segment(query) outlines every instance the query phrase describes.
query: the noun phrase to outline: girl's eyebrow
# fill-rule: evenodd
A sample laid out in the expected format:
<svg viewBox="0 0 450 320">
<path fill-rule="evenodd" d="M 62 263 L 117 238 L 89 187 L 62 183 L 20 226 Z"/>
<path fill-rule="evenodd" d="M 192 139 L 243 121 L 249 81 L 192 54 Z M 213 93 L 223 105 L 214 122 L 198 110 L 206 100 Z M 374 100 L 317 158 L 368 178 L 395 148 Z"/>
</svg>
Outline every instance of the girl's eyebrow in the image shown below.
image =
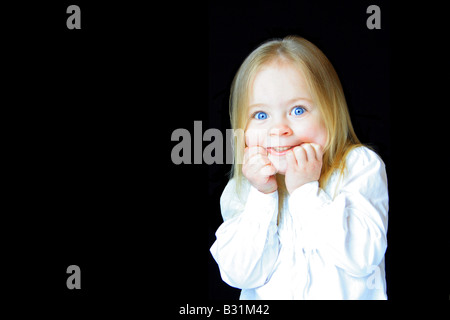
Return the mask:
<svg viewBox="0 0 450 320">
<path fill-rule="evenodd" d="M 284 103 L 286 105 L 290 105 L 294 103 L 295 102 L 302 100 L 302 101 L 306 101 L 310 103 L 312 103 L 311 99 L 304 97 L 296 97 L 294 98 L 289 100 Z M 262 103 L 257 103 L 253 104 L 248 107 L 249 109 L 249 110 L 256 107 L 263 107 L 267 106 L 266 104 Z"/>
<path fill-rule="evenodd" d="M 267 104 L 260 103 L 256 103 L 251 105 L 248 107 L 249 110 L 253 108 L 265 107 L 266 105 Z"/>
<path fill-rule="evenodd" d="M 311 103 L 313 102 L 309 99 L 304 97 L 297 97 L 295 98 L 291 99 L 285 103 L 288 104 L 288 105 L 300 100 L 306 101 L 310 103 Z"/>
</svg>

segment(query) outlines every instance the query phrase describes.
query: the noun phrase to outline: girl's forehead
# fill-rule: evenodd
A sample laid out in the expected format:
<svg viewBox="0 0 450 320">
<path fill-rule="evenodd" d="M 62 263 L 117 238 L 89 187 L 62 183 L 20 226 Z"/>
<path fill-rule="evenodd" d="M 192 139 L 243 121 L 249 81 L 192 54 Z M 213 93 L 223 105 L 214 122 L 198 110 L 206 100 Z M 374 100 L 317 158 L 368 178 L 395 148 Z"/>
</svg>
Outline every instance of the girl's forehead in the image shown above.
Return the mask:
<svg viewBox="0 0 450 320">
<path fill-rule="evenodd" d="M 259 99 L 276 99 L 282 97 L 301 95 L 310 98 L 307 82 L 300 68 L 291 62 L 285 62 L 281 63 L 278 61 L 277 61 L 263 65 L 258 71 L 255 76 L 249 89 L 250 100 Z"/>
</svg>

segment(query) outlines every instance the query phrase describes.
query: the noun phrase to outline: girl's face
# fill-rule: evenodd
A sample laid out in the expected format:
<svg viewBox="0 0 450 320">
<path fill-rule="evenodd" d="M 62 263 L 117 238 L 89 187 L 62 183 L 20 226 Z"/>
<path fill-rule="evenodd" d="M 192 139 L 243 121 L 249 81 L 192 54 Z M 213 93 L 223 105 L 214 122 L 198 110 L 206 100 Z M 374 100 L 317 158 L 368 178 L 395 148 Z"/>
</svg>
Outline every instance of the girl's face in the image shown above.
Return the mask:
<svg viewBox="0 0 450 320">
<path fill-rule="evenodd" d="M 327 134 L 325 126 L 318 109 L 313 103 L 305 80 L 301 72 L 289 62 L 275 61 L 263 67 L 256 75 L 250 90 L 250 99 L 248 113 L 249 119 L 245 133 L 245 138 L 247 147 L 261 146 L 267 149 L 269 159 L 281 175 L 286 173 L 286 153 L 291 149 L 304 143 L 315 143 L 321 145 L 323 149 L 327 140 Z"/>
</svg>

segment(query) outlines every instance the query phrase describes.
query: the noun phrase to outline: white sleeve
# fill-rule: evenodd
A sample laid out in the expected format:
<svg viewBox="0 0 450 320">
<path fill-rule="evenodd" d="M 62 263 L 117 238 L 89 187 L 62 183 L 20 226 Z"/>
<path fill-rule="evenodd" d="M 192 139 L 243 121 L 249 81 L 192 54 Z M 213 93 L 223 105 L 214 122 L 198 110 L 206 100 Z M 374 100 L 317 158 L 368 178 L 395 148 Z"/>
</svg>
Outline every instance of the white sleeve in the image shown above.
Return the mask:
<svg viewBox="0 0 450 320">
<path fill-rule="evenodd" d="M 387 179 L 384 165 L 381 159 L 373 152 L 365 148 L 359 148 L 350 152 L 347 162 L 347 173 L 339 184 L 339 191 L 333 200 L 328 194 L 318 187 L 318 182 L 314 182 L 303 185 L 294 191 L 289 200 L 289 208 L 293 216 L 296 233 L 304 250 L 317 253 L 324 262 L 330 263 L 344 270 L 352 276 L 361 277 L 369 275 L 373 270 L 373 266 L 378 266 L 383 259 L 387 246 L 388 200 Z"/>
<path fill-rule="evenodd" d="M 218 229 L 216 233 L 216 240 L 210 250 L 219 267 L 222 279 L 231 286 L 243 289 L 255 288 L 264 284 L 269 276 L 277 259 L 279 244 L 277 232 L 278 198 L 277 190 L 270 194 L 263 194 L 251 186 L 245 203 L 240 201 L 235 191 L 235 182 L 231 179 L 221 197 L 221 211 L 225 221 Z"/>
</svg>

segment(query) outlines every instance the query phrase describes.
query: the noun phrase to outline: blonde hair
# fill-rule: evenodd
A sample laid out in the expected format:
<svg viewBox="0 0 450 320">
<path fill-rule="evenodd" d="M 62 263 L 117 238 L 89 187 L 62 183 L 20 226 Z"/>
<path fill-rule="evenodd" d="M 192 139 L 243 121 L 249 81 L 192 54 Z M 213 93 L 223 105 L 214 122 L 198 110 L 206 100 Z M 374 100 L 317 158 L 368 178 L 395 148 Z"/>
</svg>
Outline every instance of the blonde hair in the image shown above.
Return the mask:
<svg viewBox="0 0 450 320">
<path fill-rule="evenodd" d="M 247 57 L 240 67 L 232 83 L 230 98 L 230 114 L 231 124 L 235 133 L 245 131 L 248 120 L 249 93 L 255 76 L 262 66 L 277 59 L 284 59 L 289 61 L 301 71 L 305 79 L 312 98 L 315 105 L 318 106 L 327 131 L 327 140 L 324 150 L 322 169 L 319 185 L 321 189 L 325 187 L 332 173 L 337 169 L 342 175 L 346 170 L 345 159 L 349 151 L 361 144 L 356 135 L 352 126 L 343 90 L 337 74 L 327 57 L 315 45 L 303 38 L 295 36 L 289 36 L 282 39 L 272 40 L 262 44 Z M 245 144 L 244 134 L 235 135 L 233 143 L 234 151 L 234 161 L 232 171 L 232 176 L 236 181 L 239 190 L 243 180 L 242 167 Z M 283 180 L 278 177 L 277 181 L 283 185 Z"/>
</svg>

